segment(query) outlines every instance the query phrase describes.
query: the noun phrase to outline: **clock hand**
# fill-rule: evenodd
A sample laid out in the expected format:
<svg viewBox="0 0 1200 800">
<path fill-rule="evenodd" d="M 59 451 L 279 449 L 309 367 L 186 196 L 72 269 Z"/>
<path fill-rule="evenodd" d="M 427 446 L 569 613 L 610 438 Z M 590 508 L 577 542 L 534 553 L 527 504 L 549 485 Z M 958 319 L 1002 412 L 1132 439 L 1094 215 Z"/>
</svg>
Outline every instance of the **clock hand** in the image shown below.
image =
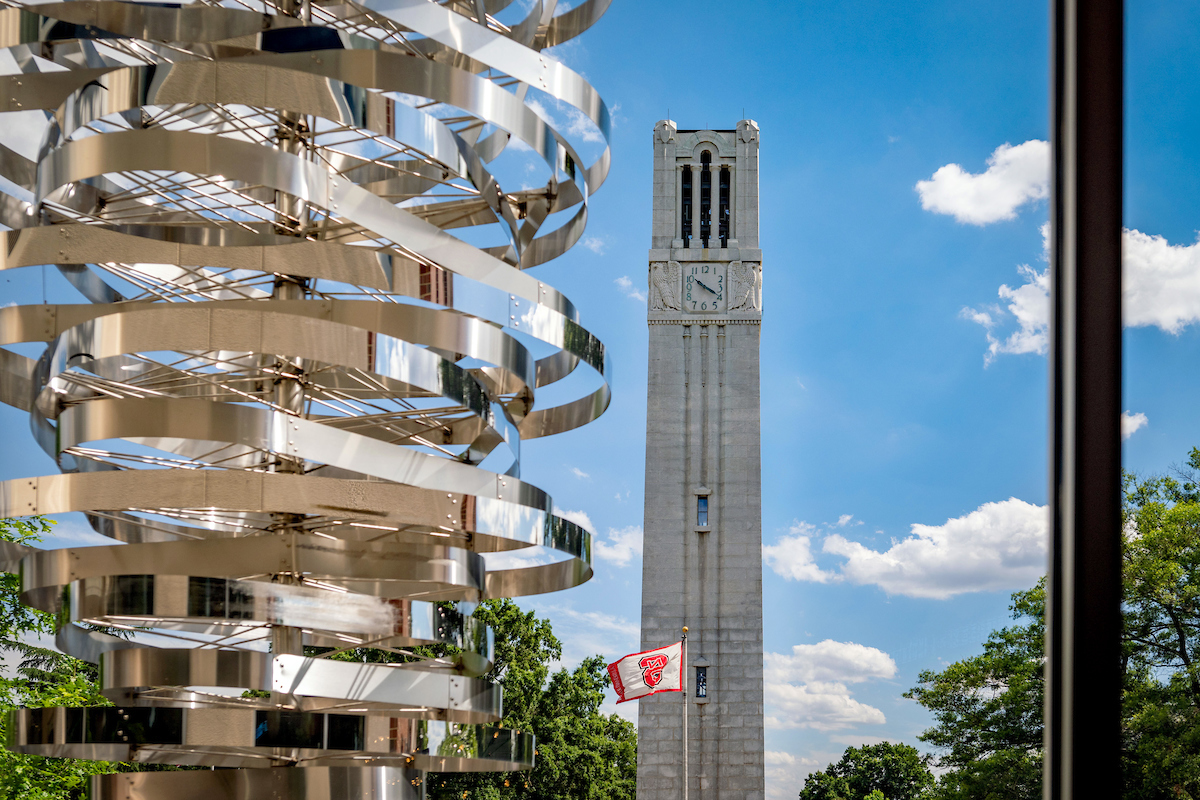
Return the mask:
<svg viewBox="0 0 1200 800">
<path fill-rule="evenodd" d="M 703 288 L 715 295 L 718 293 L 712 289 L 698 279 L 695 281 Z"/>
</svg>

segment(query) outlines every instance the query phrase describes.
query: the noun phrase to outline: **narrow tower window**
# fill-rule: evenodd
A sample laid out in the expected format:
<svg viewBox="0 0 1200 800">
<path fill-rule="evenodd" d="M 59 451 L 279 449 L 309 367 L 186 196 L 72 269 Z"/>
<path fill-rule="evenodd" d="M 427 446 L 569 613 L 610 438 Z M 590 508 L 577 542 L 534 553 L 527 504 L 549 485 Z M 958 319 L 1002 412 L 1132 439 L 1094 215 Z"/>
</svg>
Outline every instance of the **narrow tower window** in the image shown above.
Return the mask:
<svg viewBox="0 0 1200 800">
<path fill-rule="evenodd" d="M 710 167 L 711 155 L 707 150 L 701 153 L 700 200 L 700 236 L 702 240 L 702 247 L 708 248 L 711 234 L 712 188 L 712 175 Z"/>
<path fill-rule="evenodd" d="M 722 248 L 727 247 L 730 236 L 730 169 L 722 168 L 719 174 L 719 191 L 718 228 Z"/>
<path fill-rule="evenodd" d="M 702 526 L 706 526 L 709 524 L 708 517 L 708 496 L 701 496 L 697 498 L 697 525 Z"/>
<path fill-rule="evenodd" d="M 693 233 L 692 208 L 693 185 L 692 170 L 690 166 L 684 166 L 682 176 L 681 216 L 682 226 L 682 236 L 685 248 L 689 248 Z"/>
<path fill-rule="evenodd" d="M 703 666 L 696 666 L 696 676 L 695 685 L 697 698 L 703 698 L 707 697 L 707 668 Z"/>
</svg>

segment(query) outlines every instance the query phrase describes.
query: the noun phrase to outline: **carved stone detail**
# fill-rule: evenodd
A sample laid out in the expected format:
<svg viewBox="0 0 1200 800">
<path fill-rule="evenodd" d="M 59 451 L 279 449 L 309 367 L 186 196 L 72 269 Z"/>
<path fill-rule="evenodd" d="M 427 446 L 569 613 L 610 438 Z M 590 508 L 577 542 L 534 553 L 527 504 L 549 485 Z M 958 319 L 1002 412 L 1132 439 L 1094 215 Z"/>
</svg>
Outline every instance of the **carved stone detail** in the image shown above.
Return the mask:
<svg viewBox="0 0 1200 800">
<path fill-rule="evenodd" d="M 755 142 L 758 138 L 759 129 L 756 124 L 751 121 L 742 121 L 738 126 L 738 135 L 740 140 L 745 143 Z"/>
<path fill-rule="evenodd" d="M 680 304 L 679 296 L 682 271 L 679 263 L 675 261 L 669 262 L 652 262 L 650 266 L 650 293 L 649 302 L 651 311 L 680 310 Z"/>
<path fill-rule="evenodd" d="M 759 271 L 759 264 L 754 262 L 744 262 L 739 260 L 731 262 L 729 266 L 730 302 L 728 307 L 730 311 L 749 310 L 761 310 Z"/>
</svg>

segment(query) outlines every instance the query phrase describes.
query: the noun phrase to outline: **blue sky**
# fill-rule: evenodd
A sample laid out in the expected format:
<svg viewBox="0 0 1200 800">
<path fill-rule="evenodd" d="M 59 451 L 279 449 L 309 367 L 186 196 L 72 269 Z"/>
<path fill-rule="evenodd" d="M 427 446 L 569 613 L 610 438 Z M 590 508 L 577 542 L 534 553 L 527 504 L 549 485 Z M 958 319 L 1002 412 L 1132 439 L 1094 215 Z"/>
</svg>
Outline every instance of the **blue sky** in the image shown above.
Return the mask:
<svg viewBox="0 0 1200 800">
<path fill-rule="evenodd" d="M 584 322 L 609 345 L 616 363 L 615 400 L 603 418 L 582 430 L 526 444 L 523 477 L 551 492 L 560 508 L 588 518 L 597 534 L 596 578 L 576 590 L 522 602 L 552 619 L 570 665 L 596 651 L 613 659 L 637 648 L 640 600 L 646 368 L 645 301 L 653 124 L 668 114 L 683 128 L 730 128 L 745 115 L 762 126 L 761 229 L 764 256 L 763 423 L 768 797 L 794 797 L 808 772 L 837 758 L 846 746 L 887 739 L 915 743 L 929 716 L 902 696 L 921 672 L 969 655 L 1005 618 L 1009 594 L 1036 581 L 1044 561 L 1047 427 L 1043 232 L 1046 210 L 1048 12 L 1046 2 L 641 2 L 618 0 L 594 30 L 556 54 L 596 85 L 614 113 L 613 174 L 594 199 L 583 245 L 538 273 L 581 306 Z M 1200 419 L 1194 411 L 1200 356 L 1200 191 L 1200 90 L 1194 74 L 1200 55 L 1200 6 L 1180 0 L 1129 3 L 1126 211 L 1128 270 L 1125 407 L 1130 413 L 1125 465 L 1144 472 L 1167 469 L 1200 442 Z M 4 409 L 0 478 L 52 473 L 53 465 L 33 447 L 23 415 Z M 40 273 L 26 270 L 4 273 L 4 292 L 20 303 L 40 300 Z M 66 522 L 62 542 L 78 538 L 77 522 Z"/>
<path fill-rule="evenodd" d="M 920 673 L 975 653 L 990 630 L 1006 622 L 1009 594 L 1032 584 L 1044 569 L 1047 431 L 1043 225 L 1047 219 L 1048 13 L 1045 2 L 626 3 L 619 0 L 580 46 L 561 55 L 592 80 L 616 111 L 613 176 L 595 198 L 589 232 L 596 252 L 580 248 L 543 272 L 582 305 L 587 322 L 610 344 L 617 361 L 616 399 L 604 418 L 580 432 L 530 444 L 525 475 L 551 490 L 561 508 L 586 512 L 601 542 L 596 578 L 584 588 L 528 604 L 551 617 L 571 659 L 598 650 L 613 658 L 636 648 L 641 568 L 633 543 L 642 520 L 646 346 L 644 291 L 650 215 L 651 130 L 668 112 L 681 128 L 732 127 L 744 114 L 761 124 L 762 245 L 764 253 L 763 436 L 768 796 L 795 797 L 807 772 L 837 758 L 846 746 L 888 739 L 914 743 L 930 717 L 903 695 Z M 1199 88 L 1194 77 L 1200 8 L 1181 2 L 1129 3 L 1126 208 L 1128 292 L 1125 408 L 1130 412 L 1125 465 L 1143 472 L 1168 469 L 1200 441 L 1194 402 L 1200 309 Z"/>
</svg>

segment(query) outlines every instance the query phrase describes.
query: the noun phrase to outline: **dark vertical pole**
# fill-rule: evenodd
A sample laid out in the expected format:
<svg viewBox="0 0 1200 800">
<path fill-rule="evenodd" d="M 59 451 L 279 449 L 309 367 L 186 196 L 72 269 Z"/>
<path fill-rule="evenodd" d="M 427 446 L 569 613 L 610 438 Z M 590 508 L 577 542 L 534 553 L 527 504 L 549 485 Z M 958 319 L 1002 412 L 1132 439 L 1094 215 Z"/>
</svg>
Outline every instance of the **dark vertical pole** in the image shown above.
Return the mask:
<svg viewBox="0 0 1200 800">
<path fill-rule="evenodd" d="M 1119 795 L 1121 580 L 1120 499 L 1122 132 L 1123 102 L 1123 0 L 1052 0 L 1052 333 L 1051 552 L 1047 631 L 1046 758 L 1044 797 L 1048 800 L 1081 800 Z"/>
</svg>

